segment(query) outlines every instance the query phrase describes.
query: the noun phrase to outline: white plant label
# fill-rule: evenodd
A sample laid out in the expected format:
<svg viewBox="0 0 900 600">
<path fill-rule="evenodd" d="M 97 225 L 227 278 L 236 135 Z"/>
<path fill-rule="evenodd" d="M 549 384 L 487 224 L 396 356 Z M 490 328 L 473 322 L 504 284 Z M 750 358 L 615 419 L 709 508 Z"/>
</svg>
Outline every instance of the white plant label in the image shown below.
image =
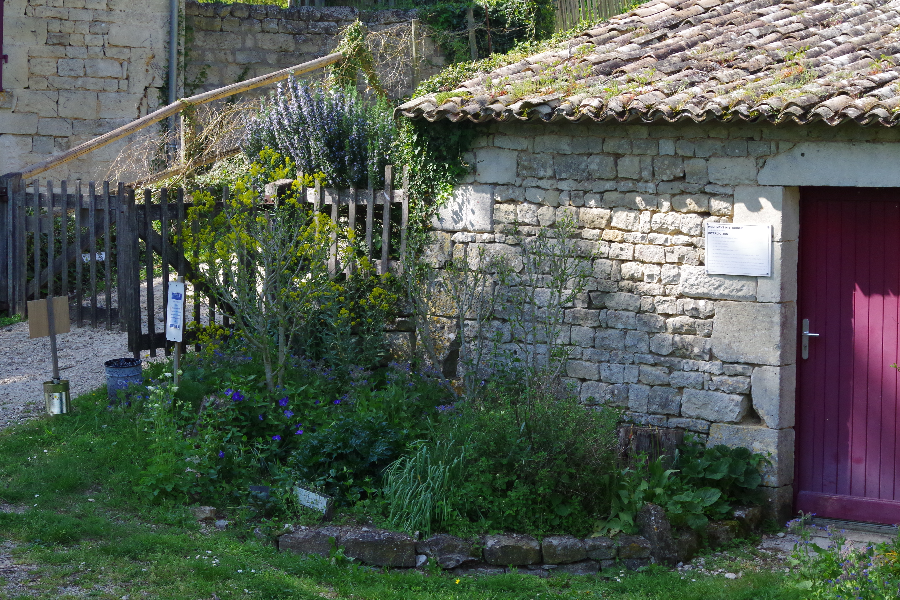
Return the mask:
<svg viewBox="0 0 900 600">
<path fill-rule="evenodd" d="M 182 282 L 169 282 L 168 289 L 168 299 L 166 319 L 166 339 L 169 341 L 182 342 L 184 307 L 184 296 L 185 284 Z"/>
<path fill-rule="evenodd" d="M 727 275 L 772 276 L 772 229 L 770 225 L 739 225 L 727 223 L 705 223 L 706 274 Z"/>
</svg>

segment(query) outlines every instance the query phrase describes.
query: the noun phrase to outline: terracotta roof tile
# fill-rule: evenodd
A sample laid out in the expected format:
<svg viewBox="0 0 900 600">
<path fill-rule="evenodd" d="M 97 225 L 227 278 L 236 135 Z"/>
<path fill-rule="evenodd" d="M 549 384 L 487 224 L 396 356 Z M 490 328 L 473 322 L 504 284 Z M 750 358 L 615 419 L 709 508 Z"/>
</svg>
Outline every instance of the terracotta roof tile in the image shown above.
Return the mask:
<svg viewBox="0 0 900 600">
<path fill-rule="evenodd" d="M 667 121 L 712 119 L 804 123 L 820 120 L 833 125 L 847 120 L 893 127 L 900 117 L 900 0 L 817 1 L 813 0 L 653 0 L 648 4 L 589 29 L 570 40 L 534 56 L 477 76 L 442 94 L 440 106 L 434 95 L 419 97 L 397 108 L 400 113 L 413 118 L 484 121 L 532 120 Z"/>
</svg>

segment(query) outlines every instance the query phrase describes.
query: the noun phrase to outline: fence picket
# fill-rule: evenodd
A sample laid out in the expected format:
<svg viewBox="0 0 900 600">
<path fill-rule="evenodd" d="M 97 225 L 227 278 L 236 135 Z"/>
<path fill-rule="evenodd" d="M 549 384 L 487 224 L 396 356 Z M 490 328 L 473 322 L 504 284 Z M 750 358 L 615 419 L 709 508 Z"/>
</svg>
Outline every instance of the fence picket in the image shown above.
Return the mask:
<svg viewBox="0 0 900 600">
<path fill-rule="evenodd" d="M 82 188 L 82 184 L 80 180 L 76 181 L 75 201 L 75 238 L 77 242 L 75 258 L 76 282 L 76 321 L 79 328 L 83 327 L 83 264 L 81 240 L 82 238 L 82 207 L 83 201 Z"/>
<path fill-rule="evenodd" d="M 148 316 L 147 330 L 151 341 L 154 339 L 156 331 L 153 281 L 154 277 L 154 270 L 153 251 L 151 243 L 153 231 L 153 222 L 151 217 L 152 193 L 151 189 L 144 189 L 144 196 L 143 213 L 145 228 L 145 253 L 146 265 L 145 269 L 146 283 L 147 312 Z M 149 348 L 151 357 L 156 357 L 156 351 L 155 344 L 151 343 Z"/>
<path fill-rule="evenodd" d="M 35 278 L 33 282 L 34 292 L 33 297 L 34 301 L 40 299 L 39 275 L 41 271 L 41 254 L 40 250 L 41 246 L 40 223 L 40 183 L 36 178 L 33 182 L 33 200 L 34 226 L 33 249 Z"/>
<path fill-rule="evenodd" d="M 26 180 L 20 180 L 19 183 L 17 196 L 19 200 L 16 204 L 15 216 L 16 222 L 15 230 L 17 235 L 16 241 L 17 249 L 16 254 L 19 258 L 19 263 L 16 268 L 17 270 L 18 282 L 17 289 L 19 296 L 17 306 L 17 313 L 21 316 L 25 316 L 27 309 L 27 290 L 26 286 L 27 280 L 26 243 L 27 238 L 26 219 Z"/>
<path fill-rule="evenodd" d="M 199 265 L 199 250 L 198 246 L 199 224 L 196 219 L 191 221 L 191 226 L 193 242 L 193 247 L 192 260 L 194 265 Z M 200 312 L 199 299 L 200 293 L 195 285 L 192 286 L 193 296 L 193 321 L 200 324 Z M 227 197 L 228 190 L 227 185 L 223 190 L 223 198 Z M 200 352 L 200 343 L 195 343 L 195 351 Z"/>
<path fill-rule="evenodd" d="M 384 201 L 382 231 L 382 238 L 381 261 L 379 272 L 382 275 L 387 273 L 388 267 L 390 239 L 390 207 L 393 196 L 392 191 L 392 169 L 391 165 L 385 165 L 385 178 Z"/>
<path fill-rule="evenodd" d="M 406 261 L 407 237 L 407 232 L 409 216 L 409 196 L 408 192 L 409 184 L 409 173 L 408 166 L 404 166 L 402 177 L 402 187 L 403 185 L 401 200 L 402 205 L 400 233 L 401 238 L 400 245 L 400 265 L 401 269 L 405 267 Z"/>
<path fill-rule="evenodd" d="M 47 180 L 47 222 L 49 226 L 47 229 L 47 238 L 48 282 L 47 298 L 51 300 L 54 296 L 55 280 L 54 258 L 55 248 L 54 197 L 54 189 L 52 180 Z M 36 281 L 36 285 L 40 286 L 39 272 Z M 40 252 L 40 247 L 36 245 L 35 250 L 36 254 Z"/>
<path fill-rule="evenodd" d="M 168 244 L 168 231 L 169 221 L 168 217 L 169 203 L 169 196 L 167 188 L 163 188 L 160 193 L 160 222 L 162 277 L 162 314 L 166 316 L 168 307 L 169 267 Z M 164 345 L 164 352 L 165 356 L 169 356 L 171 351 L 171 344 L 167 342 Z M 148 311 L 148 319 L 154 320 L 154 314 Z"/>
<path fill-rule="evenodd" d="M 61 230 L 60 234 L 62 254 L 63 259 L 62 263 L 61 278 L 61 295 L 68 299 L 69 294 L 68 277 L 69 254 L 68 237 L 68 230 L 69 198 L 67 180 L 61 180 Z"/>
<path fill-rule="evenodd" d="M 96 261 L 97 247 L 95 231 L 96 231 L 96 207 L 97 203 L 95 182 L 89 182 L 89 201 L 88 223 L 89 231 L 89 261 L 90 283 L 91 305 L 91 327 L 96 328 L 98 319 L 97 308 L 97 268 Z M 121 313 L 121 299 L 120 301 L 120 315 Z"/>
<path fill-rule="evenodd" d="M 106 319 L 106 330 L 112 330 L 112 304 L 111 300 L 112 288 L 111 236 L 111 196 L 108 182 L 104 182 L 103 188 L 104 208 L 104 271 L 105 293 Z"/>
</svg>

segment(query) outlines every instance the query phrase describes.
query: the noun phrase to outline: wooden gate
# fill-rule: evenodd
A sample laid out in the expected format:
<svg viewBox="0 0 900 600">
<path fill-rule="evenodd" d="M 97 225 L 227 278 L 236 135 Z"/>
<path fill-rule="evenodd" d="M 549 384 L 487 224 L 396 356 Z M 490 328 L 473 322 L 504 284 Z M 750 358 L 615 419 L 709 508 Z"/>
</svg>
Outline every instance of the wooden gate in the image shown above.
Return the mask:
<svg viewBox="0 0 900 600">
<path fill-rule="evenodd" d="M 47 181 L 26 183 L 12 178 L 0 192 L 0 281 L 0 301 L 10 313 L 25 315 L 28 300 L 63 294 L 74 304 L 73 316 L 77 326 L 117 326 L 128 335 L 128 349 L 137 356 L 142 349 L 154 356 L 159 348 L 169 351 L 160 317 L 165 316 L 168 283 L 176 273 L 184 277 L 192 294 L 185 306 L 186 322 L 228 324 L 228 305 L 218 305 L 199 270 L 197 253 L 186 257 L 182 243 L 186 227 L 196 231 L 198 224 L 186 218 L 193 205 L 182 189 L 143 190 L 139 193 L 121 183 L 116 186 Z M 403 189 L 393 190 L 392 166 L 385 167 L 386 190 L 339 190 L 302 187 L 301 193 L 316 211 L 328 213 L 333 221 L 364 230 L 366 252 L 383 274 L 393 267 L 392 255 L 402 261 L 405 254 L 408 208 L 405 172 Z M 261 207 L 271 206 L 278 188 L 289 181 L 271 183 Z M 153 288 L 155 278 L 161 279 L 162 293 L 158 295 Z M 375 237 L 378 233 L 386 243 L 376 243 Z M 332 267 L 337 273 L 342 267 L 333 261 Z M 392 218 L 391 207 L 398 213 Z"/>
<path fill-rule="evenodd" d="M 819 516 L 894 524 L 900 522 L 900 457 L 898 372 L 891 365 L 900 361 L 900 337 L 898 331 L 900 305 L 900 191 L 869 189 L 809 188 L 802 191 L 801 206 L 798 319 L 800 323 L 801 351 L 798 364 L 796 472 L 796 508 Z"/>
</svg>

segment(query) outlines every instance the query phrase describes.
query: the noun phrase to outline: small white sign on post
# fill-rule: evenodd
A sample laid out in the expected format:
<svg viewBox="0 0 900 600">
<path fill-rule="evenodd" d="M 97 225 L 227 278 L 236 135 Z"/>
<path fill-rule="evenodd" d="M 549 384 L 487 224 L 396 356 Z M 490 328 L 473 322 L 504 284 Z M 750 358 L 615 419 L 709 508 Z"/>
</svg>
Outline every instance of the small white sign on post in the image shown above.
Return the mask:
<svg viewBox="0 0 900 600">
<path fill-rule="evenodd" d="M 728 223 L 709 223 L 705 225 L 706 274 L 758 276 L 772 276 L 772 229 L 770 225 L 739 225 Z"/>
<path fill-rule="evenodd" d="M 177 342 L 182 342 L 184 297 L 185 284 L 182 282 L 169 282 L 168 287 L 168 299 L 166 319 L 166 340 Z"/>
<path fill-rule="evenodd" d="M 328 496 L 311 491 L 300 486 L 294 486 L 294 492 L 300 505 L 322 512 L 325 519 L 330 519 L 333 511 L 333 499 Z"/>
</svg>

